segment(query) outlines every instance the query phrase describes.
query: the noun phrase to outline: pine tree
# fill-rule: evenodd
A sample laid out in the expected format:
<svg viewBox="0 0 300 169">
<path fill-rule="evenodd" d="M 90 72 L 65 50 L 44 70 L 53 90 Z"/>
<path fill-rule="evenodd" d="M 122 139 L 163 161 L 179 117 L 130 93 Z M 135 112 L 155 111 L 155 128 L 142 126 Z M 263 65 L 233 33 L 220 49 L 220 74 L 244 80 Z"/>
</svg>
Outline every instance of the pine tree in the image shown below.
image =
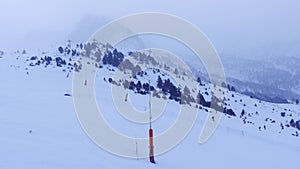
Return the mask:
<svg viewBox="0 0 300 169">
<path fill-rule="evenodd" d="M 176 75 L 180 74 L 179 73 L 178 69 L 176 68 L 175 67 L 174 74 Z"/>
<path fill-rule="evenodd" d="M 244 116 L 246 112 L 245 111 L 243 108 L 240 116 L 240 118 Z"/>
<path fill-rule="evenodd" d="M 201 86 L 202 84 L 202 82 L 200 77 L 199 78 L 198 76 L 197 81 Z"/>
<path fill-rule="evenodd" d="M 184 93 L 184 95 L 189 96 L 190 95 L 190 91 L 188 87 L 186 86 L 185 86 L 183 91 Z"/>
<path fill-rule="evenodd" d="M 64 51 L 63 47 L 59 46 L 58 49 L 58 51 L 62 54 Z"/>
<path fill-rule="evenodd" d="M 129 85 L 129 89 L 132 90 L 136 89 L 135 88 L 135 84 L 132 80 Z"/>
<path fill-rule="evenodd" d="M 145 92 L 148 93 L 149 93 L 149 91 L 150 85 L 148 83 L 144 83 L 142 86 Z"/>
<path fill-rule="evenodd" d="M 233 87 L 235 86 L 231 86 L 231 91 L 235 91 L 237 90 Z"/>
<path fill-rule="evenodd" d="M 108 58 L 107 57 L 108 64 L 112 65 L 113 61 L 113 57 L 111 52 L 109 52 L 107 56 Z"/>
<path fill-rule="evenodd" d="M 162 80 L 160 76 L 158 76 L 157 83 L 157 87 L 161 89 L 162 89 L 163 85 L 163 84 Z"/>
<path fill-rule="evenodd" d="M 136 85 L 136 89 L 138 93 L 142 90 L 141 89 L 142 85 L 140 81 L 138 81 L 138 83 Z"/>
</svg>

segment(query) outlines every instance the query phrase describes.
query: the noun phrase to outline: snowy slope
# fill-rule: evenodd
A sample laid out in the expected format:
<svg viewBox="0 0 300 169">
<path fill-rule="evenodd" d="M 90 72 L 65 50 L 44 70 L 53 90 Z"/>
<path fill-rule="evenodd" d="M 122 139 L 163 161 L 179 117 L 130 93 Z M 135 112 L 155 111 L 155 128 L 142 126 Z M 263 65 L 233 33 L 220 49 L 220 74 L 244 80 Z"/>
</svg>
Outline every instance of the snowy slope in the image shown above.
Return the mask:
<svg viewBox="0 0 300 169">
<path fill-rule="evenodd" d="M 0 67 L 1 89 L 0 96 L 1 100 L 0 111 L 0 169 L 37 168 L 156 168 L 160 169 L 205 168 L 250 168 L 298 168 L 298 158 L 300 151 L 299 137 L 291 136 L 298 130 L 291 127 L 286 127 L 281 131 L 280 123 L 287 124 L 291 118 L 299 119 L 300 105 L 284 104 L 277 104 L 264 102 L 230 91 L 226 92 L 228 106 L 234 110 L 237 116 L 222 115 L 222 120 L 215 134 L 204 144 L 198 144 L 199 134 L 207 114 L 206 109 L 200 109 L 195 125 L 190 133 L 178 146 L 166 153 L 156 157 L 157 165 L 150 164 L 147 159 L 129 159 L 116 156 L 103 150 L 91 141 L 81 128 L 75 112 L 72 97 L 63 95 L 72 93 L 72 75 L 68 75 L 68 71 L 61 71 L 65 68 L 60 68 L 51 65 L 46 68 L 42 66 L 30 67 L 26 59 L 29 55 L 25 55 L 13 53 L 5 53 L 0 60 Z M 114 73 L 105 69 L 100 69 L 97 74 L 96 87 L 97 98 L 100 105 L 102 104 L 106 112 L 105 117 L 111 126 L 122 133 L 137 137 L 147 137 L 148 125 L 135 124 L 126 120 L 115 110 L 110 93 L 111 84 L 102 79 Z M 165 113 L 153 123 L 155 134 L 161 133 L 177 119 L 179 103 L 171 100 L 167 101 Z M 131 92 L 129 94 L 130 99 L 135 101 L 134 106 L 141 111 L 147 110 L 147 97 Z M 246 124 L 244 124 L 244 117 L 239 117 L 243 108 L 246 112 Z M 282 117 L 281 112 L 292 115 L 292 117 Z M 202 87 L 201 92 L 205 93 L 205 87 L 209 91 L 209 85 Z M 272 124 L 272 120 L 277 121 Z M 266 125 L 266 130 L 262 127 Z"/>
</svg>

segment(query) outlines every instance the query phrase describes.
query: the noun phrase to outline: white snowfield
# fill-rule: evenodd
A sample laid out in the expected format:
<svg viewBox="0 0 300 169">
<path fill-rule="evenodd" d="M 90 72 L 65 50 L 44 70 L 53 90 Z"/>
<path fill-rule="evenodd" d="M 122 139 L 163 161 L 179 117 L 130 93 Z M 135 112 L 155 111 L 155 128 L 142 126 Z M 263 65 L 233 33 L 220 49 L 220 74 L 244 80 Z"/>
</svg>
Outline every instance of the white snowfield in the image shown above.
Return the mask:
<svg viewBox="0 0 300 169">
<path fill-rule="evenodd" d="M 257 169 L 261 168 L 280 169 L 284 168 L 299 169 L 300 138 L 292 135 L 296 133 L 297 129 L 285 126 L 282 131 L 280 123 L 286 124 L 290 120 L 287 116 L 299 120 L 300 106 L 291 104 L 276 104 L 264 102 L 230 91 L 226 94 L 230 100 L 226 102 L 232 110 L 236 113 L 236 117 L 222 115 L 221 123 L 212 137 L 204 144 L 198 144 L 199 135 L 207 114 L 206 109 L 199 109 L 197 119 L 191 131 L 183 141 L 170 151 L 155 157 L 157 164 L 151 164 L 148 158 L 141 158 L 137 157 L 133 159 L 125 158 L 114 155 L 102 149 L 87 136 L 81 127 L 74 109 L 72 97 L 63 95 L 72 93 L 72 75 L 67 76 L 67 72 L 63 72 L 59 69 L 52 66 L 46 68 L 42 66 L 34 67 L 28 67 L 22 58 L 17 59 L 9 54 L 4 54 L 0 60 L 0 169 L 117 169 L 121 168 L 128 169 L 136 168 L 141 169 L 197 169 L 201 168 L 210 169 Z M 131 137 L 148 138 L 148 124 L 136 124 L 125 119 L 115 110 L 111 95 L 111 84 L 102 80 L 112 72 L 102 69 L 97 72 L 96 87 L 96 97 L 99 105 L 108 123 L 117 131 Z M 153 123 L 154 135 L 162 133 L 172 125 L 178 116 L 180 105 L 173 101 L 167 101 L 165 113 Z M 148 97 L 129 92 L 129 98 L 137 110 L 148 111 Z M 247 118 L 239 118 L 243 108 Z M 129 151 L 135 151 L 135 147 L 128 147 Z M 202 86 L 203 94 L 208 86 Z M 285 112 L 286 116 L 281 117 L 281 112 Z"/>
</svg>

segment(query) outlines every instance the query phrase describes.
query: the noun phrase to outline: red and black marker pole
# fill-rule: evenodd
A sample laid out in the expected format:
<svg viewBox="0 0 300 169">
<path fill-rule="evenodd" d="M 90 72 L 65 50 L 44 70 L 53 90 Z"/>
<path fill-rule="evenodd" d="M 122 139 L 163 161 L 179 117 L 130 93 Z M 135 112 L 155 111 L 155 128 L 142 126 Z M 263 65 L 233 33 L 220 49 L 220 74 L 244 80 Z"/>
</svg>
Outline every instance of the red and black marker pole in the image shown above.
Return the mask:
<svg viewBox="0 0 300 169">
<path fill-rule="evenodd" d="M 150 162 L 155 164 L 156 163 L 154 159 L 154 150 L 153 137 L 152 122 L 151 106 L 151 98 L 150 83 L 150 79 L 149 82 L 149 123 L 150 127 L 149 132 L 149 150 L 150 148 L 149 154 L 149 158 Z"/>
<path fill-rule="evenodd" d="M 151 163 L 155 163 L 154 156 L 154 152 L 153 137 L 153 131 L 150 127 L 149 132 L 149 143 L 150 147 L 148 148 L 150 148 L 149 157 Z"/>
</svg>

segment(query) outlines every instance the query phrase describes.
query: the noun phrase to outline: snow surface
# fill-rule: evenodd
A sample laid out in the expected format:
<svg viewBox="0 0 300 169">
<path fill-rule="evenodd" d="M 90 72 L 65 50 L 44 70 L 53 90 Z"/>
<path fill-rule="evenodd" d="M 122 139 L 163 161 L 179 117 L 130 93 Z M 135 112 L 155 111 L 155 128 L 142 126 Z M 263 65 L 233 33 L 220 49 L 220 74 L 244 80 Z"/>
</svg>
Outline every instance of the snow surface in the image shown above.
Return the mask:
<svg viewBox="0 0 300 169">
<path fill-rule="evenodd" d="M 280 133 L 279 122 L 287 120 L 280 117 L 280 112 L 289 109 L 294 118 L 300 111 L 300 106 L 290 104 L 277 104 L 262 102 L 240 94 L 232 92 L 228 93 L 230 107 L 237 113 L 237 117 L 230 117 L 223 115 L 221 122 L 214 135 L 204 144 L 198 144 L 199 135 L 207 113 L 204 109 L 199 111 L 196 123 L 187 137 L 178 145 L 174 149 L 156 157 L 157 164 L 152 164 L 146 159 L 131 159 L 115 156 L 103 150 L 91 141 L 82 129 L 75 113 L 72 97 L 63 96 L 67 93 L 71 93 L 72 85 L 72 76 L 66 76 L 68 72 L 63 72 L 59 69 L 51 66 L 45 68 L 41 66 L 28 68 L 28 75 L 26 68 L 28 67 L 22 57 L 18 61 L 10 54 L 5 54 L 0 60 L 0 89 L 0 169 L 32 169 L 75 168 L 79 169 L 96 168 L 133 168 L 186 169 L 206 168 L 210 169 L 230 168 L 237 169 L 270 168 L 274 169 L 289 168 L 299 168 L 298 163 L 300 152 L 299 138 L 291 135 L 296 129 L 288 128 Z M 110 84 L 101 79 L 109 73 L 103 69 L 97 73 L 97 82 L 96 95 L 100 106 L 105 109 L 105 117 L 111 126 L 122 133 L 137 137 L 147 137 L 148 131 L 148 125 L 132 123 L 125 119 L 114 109 L 110 92 Z M 155 134 L 161 133 L 176 120 L 179 104 L 173 101 L 167 101 L 165 113 L 153 123 Z M 147 96 L 141 96 L 132 92 L 128 94 L 130 99 L 135 101 L 134 107 L 142 111 L 147 111 Z M 247 121 L 251 121 L 255 124 L 244 124 L 239 115 L 243 108 L 250 114 L 258 110 L 260 115 L 247 117 Z M 264 121 L 266 117 L 276 120 L 276 124 Z M 267 125 L 267 129 L 259 131 L 257 127 Z M 231 99 L 231 94 L 236 95 Z"/>
</svg>

